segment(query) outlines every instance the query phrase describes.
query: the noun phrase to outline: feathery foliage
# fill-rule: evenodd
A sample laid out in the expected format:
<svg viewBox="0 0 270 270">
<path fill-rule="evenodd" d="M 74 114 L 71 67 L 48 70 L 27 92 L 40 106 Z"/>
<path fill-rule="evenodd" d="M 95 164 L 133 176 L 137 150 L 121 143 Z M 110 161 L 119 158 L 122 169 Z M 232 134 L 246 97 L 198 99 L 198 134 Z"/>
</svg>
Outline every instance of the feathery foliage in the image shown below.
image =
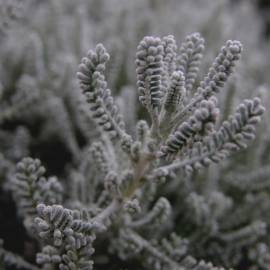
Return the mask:
<svg viewBox="0 0 270 270">
<path fill-rule="evenodd" d="M 0 172 L 3 194 L 11 192 L 15 201 L 19 219 L 23 220 L 27 236 L 24 259 L 8 251 L 11 246 L 8 236 L 0 235 L 5 240 L 0 249 L 0 267 L 29 269 L 191 269 L 198 270 L 231 269 L 266 270 L 269 266 L 269 170 L 269 129 L 267 125 L 268 113 L 269 94 L 266 86 L 256 86 L 264 80 L 267 84 L 267 50 L 263 47 L 256 23 L 250 11 L 251 4 L 243 1 L 232 8 L 223 0 L 201 3 L 191 0 L 165 2 L 148 0 L 131 1 L 113 0 L 109 4 L 103 0 L 82 1 L 58 0 L 38 3 L 32 0 L 12 1 L 0 5 L 1 23 L 8 18 L 9 22 L 2 25 L 5 31 L 1 31 L 0 98 L 1 107 L 0 114 Z M 15 16 L 7 13 L 7 5 L 12 13 L 19 2 L 25 7 Z M 87 51 L 88 47 L 93 47 L 82 59 L 75 76 L 78 59 Z M 217 48 L 223 40 L 228 40 L 215 58 Z M 184 34 L 199 30 L 206 39 L 196 31 L 183 39 Z M 145 36 L 138 45 L 136 56 L 134 51 L 140 37 Z M 236 37 L 243 41 L 245 51 L 240 41 L 227 39 Z M 200 16 L 194 16 L 194 10 L 200 10 Z M 14 23 L 20 16 L 23 24 Z M 46 177 L 45 166 L 49 175 L 57 176 Z M 3 227 L 9 218 L 3 218 Z M 101 40 L 107 46 L 97 44 Z M 167 31 L 174 34 L 163 36 Z M 240 25 L 237 33 L 235 25 Z"/>
</svg>

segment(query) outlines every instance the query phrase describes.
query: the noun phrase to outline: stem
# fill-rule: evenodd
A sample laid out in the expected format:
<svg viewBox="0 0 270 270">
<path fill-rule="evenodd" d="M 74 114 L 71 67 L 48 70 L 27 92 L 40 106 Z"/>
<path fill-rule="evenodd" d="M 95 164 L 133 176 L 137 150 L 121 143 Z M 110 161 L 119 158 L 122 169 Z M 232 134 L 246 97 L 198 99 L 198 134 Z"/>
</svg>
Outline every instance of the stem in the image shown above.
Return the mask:
<svg viewBox="0 0 270 270">
<path fill-rule="evenodd" d="M 153 158 L 153 156 L 148 153 L 144 153 L 141 157 L 139 161 L 136 165 L 134 169 L 134 176 L 133 181 L 131 186 L 127 191 L 124 196 L 126 198 L 131 198 L 134 193 L 139 186 L 142 178 L 150 163 L 150 162 Z"/>
<path fill-rule="evenodd" d="M 198 97 L 192 101 L 182 110 L 178 112 L 172 120 L 171 122 L 173 125 L 174 126 L 183 118 L 188 111 L 190 109 L 196 104 L 202 100 L 202 96 L 200 96 Z"/>
<path fill-rule="evenodd" d="M 94 219 L 95 220 L 98 222 L 103 223 L 106 219 L 110 218 L 110 217 L 119 207 L 119 203 L 115 200 L 113 200 L 111 204 L 105 208 L 102 212 L 97 215 Z"/>
<path fill-rule="evenodd" d="M 158 259 L 168 265 L 172 269 L 180 269 L 178 270 L 184 269 L 165 254 L 161 252 L 155 247 L 153 246 L 147 241 L 138 234 L 132 230 L 130 230 L 129 233 L 129 237 L 134 240 L 134 242 L 138 243 L 143 246 L 141 247 L 144 249 L 148 252 L 154 257 Z"/>
<path fill-rule="evenodd" d="M 159 122 L 159 116 L 158 118 L 159 113 L 157 108 L 155 108 L 155 109 L 151 115 L 152 124 L 150 132 L 150 137 L 153 138 L 161 138 L 159 127 L 160 123 Z"/>
<path fill-rule="evenodd" d="M 207 153 L 198 157 L 190 158 L 192 159 L 187 159 L 183 161 L 176 162 L 169 165 L 163 166 L 156 169 L 155 169 L 153 173 L 155 173 L 159 171 L 160 170 L 171 170 L 178 169 L 187 165 L 192 164 L 198 161 L 200 161 L 206 157 L 210 156 L 209 155 L 209 153 Z"/>
</svg>

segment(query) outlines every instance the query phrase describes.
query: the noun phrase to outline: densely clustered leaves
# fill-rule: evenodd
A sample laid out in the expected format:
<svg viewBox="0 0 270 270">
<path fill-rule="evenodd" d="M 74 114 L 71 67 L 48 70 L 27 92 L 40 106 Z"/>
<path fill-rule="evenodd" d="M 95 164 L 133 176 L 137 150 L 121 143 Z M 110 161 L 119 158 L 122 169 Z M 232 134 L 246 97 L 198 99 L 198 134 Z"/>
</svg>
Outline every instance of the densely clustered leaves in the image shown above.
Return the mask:
<svg viewBox="0 0 270 270">
<path fill-rule="evenodd" d="M 90 104 L 90 108 L 93 117 L 97 122 L 104 130 L 109 132 L 113 136 L 121 136 L 124 131 L 124 123 L 112 96 L 111 97 L 111 92 L 107 87 L 107 83 L 105 79 L 105 72 L 106 64 L 109 59 L 109 55 L 106 51 L 102 44 L 96 46 L 95 51 L 90 50 L 87 55 L 88 56 L 83 58 L 77 74 L 77 76 L 80 82 L 80 86 L 83 92 L 86 97 L 86 101 Z"/>
<path fill-rule="evenodd" d="M 30 218 L 32 220 L 36 214 L 36 206 L 41 202 L 48 203 L 46 204 L 62 203 L 62 186 L 56 177 L 50 177 L 48 178 L 44 177 L 45 169 L 41 164 L 40 160 L 36 159 L 28 158 L 24 158 L 17 166 L 17 172 L 14 179 L 12 183 L 13 194 L 16 199 L 17 207 L 19 212 L 25 220 L 25 222 L 30 222 L 28 219 Z M 31 224 L 25 224 L 29 226 Z"/>
<path fill-rule="evenodd" d="M 199 69 L 199 67 L 204 50 L 204 40 L 199 33 L 194 33 L 192 34 L 187 36 L 185 40 L 182 44 L 179 50 L 179 55 L 177 59 L 177 66 L 179 70 L 179 71 L 184 72 L 183 73 L 185 77 L 185 87 L 188 92 L 191 91 L 194 85 Z"/>
<path fill-rule="evenodd" d="M 95 239 L 101 237 L 109 239 L 109 251 L 123 260 L 137 258 L 141 265 L 148 269 L 211 270 L 217 269 L 210 263 L 195 260 L 190 254 L 190 247 L 199 236 L 195 234 L 190 240 L 169 231 L 176 215 L 170 201 L 164 196 L 157 195 L 161 180 L 176 179 L 176 170 L 183 169 L 189 173 L 208 165 L 212 162 L 219 162 L 230 154 L 247 146 L 247 142 L 255 138 L 256 125 L 260 122 L 264 109 L 259 98 L 244 101 L 229 118 L 218 126 L 219 109 L 216 95 L 224 86 L 240 57 L 242 46 L 239 41 L 228 41 L 217 56 L 203 80 L 196 86 L 196 79 L 204 48 L 204 40 L 197 32 L 188 36 L 179 49 L 173 36 L 159 37 L 146 36 L 139 44 L 136 56 L 137 85 L 140 101 L 150 114 L 151 126 L 144 120 L 138 121 L 134 137 L 126 133 L 123 117 L 108 87 L 105 75 L 109 55 L 101 43 L 88 52 L 81 62 L 77 76 L 85 101 L 81 106 L 88 109 L 98 128 L 99 140 L 92 143 L 89 149 L 81 155 L 81 164 L 71 171 L 72 192 L 67 202 L 62 202 L 62 190 L 57 178 L 44 178 L 44 170 L 39 161 L 27 158 L 18 164 L 18 171 L 13 182 L 13 194 L 17 197 L 18 207 L 24 218 L 31 217 L 29 223 L 39 237 L 41 251 L 37 256 L 37 263 L 44 269 L 93 269 Z M 187 198 L 180 203 L 188 205 L 191 215 L 183 214 L 183 220 L 192 220 L 192 227 L 201 226 L 208 237 L 220 242 L 227 244 L 237 240 L 236 248 L 241 249 L 245 244 L 249 245 L 265 234 L 265 223 L 258 220 L 227 232 L 217 225 L 219 220 L 232 205 L 232 201 L 220 193 L 211 194 L 209 200 L 194 192 L 186 194 Z"/>
</svg>

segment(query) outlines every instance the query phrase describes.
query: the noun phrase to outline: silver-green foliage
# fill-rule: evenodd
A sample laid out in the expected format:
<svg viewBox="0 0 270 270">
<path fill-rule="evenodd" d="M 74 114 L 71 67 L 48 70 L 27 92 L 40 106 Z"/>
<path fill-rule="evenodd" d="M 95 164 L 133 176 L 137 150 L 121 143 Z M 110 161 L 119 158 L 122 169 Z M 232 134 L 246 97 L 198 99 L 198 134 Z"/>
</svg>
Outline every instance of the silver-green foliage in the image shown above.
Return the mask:
<svg viewBox="0 0 270 270">
<path fill-rule="evenodd" d="M 55 225 L 41 209 L 56 210 L 59 206 L 47 209 L 48 205 L 61 203 L 73 218 L 73 211 L 80 209 L 88 213 L 78 219 L 90 223 L 98 218 L 98 226 L 107 227 L 106 233 L 98 235 L 98 240 L 93 245 L 99 245 L 99 239 L 111 239 L 108 251 L 98 255 L 116 254 L 124 261 L 134 256 L 150 269 L 182 266 L 189 269 L 196 264 L 193 260 L 184 259 L 189 253 L 198 258 L 211 258 L 216 264 L 237 267 L 243 260 L 248 260 L 251 269 L 269 269 L 269 241 L 266 230 L 269 226 L 269 181 L 268 166 L 269 138 L 268 117 L 264 117 L 265 124 L 258 133 L 254 146 L 222 163 L 220 169 L 212 165 L 209 170 L 198 170 L 214 162 L 218 162 L 237 150 L 244 148 L 249 140 L 253 139 L 255 126 L 262 112 L 260 101 L 256 98 L 244 101 L 229 118 L 232 108 L 244 97 L 258 95 L 254 85 L 267 80 L 267 58 L 260 38 L 258 28 L 259 21 L 253 19 L 250 6 L 246 0 L 230 9 L 227 1 L 180 1 L 176 0 L 164 1 L 140 0 L 136 1 L 114 0 L 94 0 L 88 1 L 51 0 L 47 1 L 31 1 L 33 5 L 27 6 L 28 16 L 1 44 L 1 108 L 0 123 L 4 125 L 15 120 L 22 121 L 26 127 L 6 132 L 1 130 L 1 180 L 9 179 L 14 169 L 14 163 L 30 152 L 29 143 L 61 140 L 72 154 L 72 164 L 67 163 L 65 176 L 61 181 L 65 188 L 63 198 L 59 188 L 48 190 L 56 182 L 51 178 L 29 176 L 28 166 L 17 168 L 18 175 L 6 183 L 13 186 L 14 199 L 30 233 L 33 229 L 33 220 L 37 213 L 35 206 L 39 203 L 46 204 L 37 211 L 40 219 L 46 222 L 49 228 L 39 228 L 39 219 L 35 223 L 39 232 L 46 231 L 48 237 L 40 237 L 42 250 L 36 259 L 42 268 L 77 267 L 82 262 L 90 269 L 92 262 L 92 240 L 85 244 L 91 253 L 78 255 L 78 248 L 70 246 L 70 240 Z M 173 33 L 178 41 L 187 32 L 200 30 L 207 38 L 207 48 L 200 33 L 190 34 L 178 48 L 174 36 L 156 37 L 147 37 L 140 44 L 136 64 L 140 99 L 149 112 L 151 120 L 150 126 L 143 120 L 138 122 L 135 130 L 137 103 L 133 101 L 136 93 L 132 87 L 115 100 L 107 85 L 107 78 L 112 89 L 124 83 L 134 82 L 136 76 L 133 68 L 134 50 L 139 38 L 147 33 Z M 237 36 L 245 45 L 247 54 L 243 58 L 240 80 L 233 80 L 225 84 L 242 50 L 240 42 L 229 41 L 223 48 L 203 80 L 199 81 L 220 41 Z M 111 61 L 101 45 L 85 57 L 79 70 L 82 76 L 80 82 L 88 102 L 82 102 L 82 112 L 78 110 L 76 85 L 73 81 L 77 59 L 91 45 L 103 40 L 111 54 Z M 1 16 L 0 23 L 8 30 L 5 20 L 12 22 L 16 3 L 23 3 L 27 0 L 4 0 L 0 3 L 5 16 Z M 81 150 L 75 135 L 79 132 L 92 144 L 89 151 Z M 34 122 L 40 124 L 40 137 L 33 139 L 27 129 Z M 268 108 L 269 95 L 266 88 L 261 97 Z M 198 269 L 205 269 L 207 264 L 199 263 Z M 181 236 L 169 236 L 173 230 Z M 77 231 L 72 231 L 72 237 L 77 237 Z M 248 165 L 241 168 L 241 163 L 246 161 Z M 201 16 L 194 16 L 199 9 Z M 35 168 L 36 161 L 30 160 Z M 219 92 L 218 101 L 215 96 Z M 202 62 L 204 52 L 206 56 Z"/>
<path fill-rule="evenodd" d="M 17 192 L 26 206 L 25 215 L 31 215 L 28 205 L 39 215 L 35 220 L 35 228 L 40 238 L 43 247 L 36 260 L 45 269 L 55 268 L 64 269 L 92 269 L 93 261 L 93 241 L 104 233 L 110 240 L 109 251 L 115 253 L 123 260 L 139 257 L 143 266 L 152 269 L 216 269 L 210 264 L 199 262 L 189 256 L 189 245 L 193 241 L 173 234 L 169 237 L 162 236 L 171 227 L 173 210 L 169 201 L 164 197 L 156 198 L 157 190 L 164 180 L 176 177 L 175 173 L 182 169 L 188 173 L 206 166 L 213 162 L 218 162 L 238 150 L 245 148 L 247 142 L 254 139 L 256 127 L 264 111 L 259 98 L 244 101 L 229 118 L 217 127 L 219 112 L 215 95 L 224 86 L 240 57 L 242 47 L 239 41 L 228 41 L 216 58 L 209 71 L 197 88 L 194 83 L 202 51 L 202 46 L 194 54 L 189 51 L 202 45 L 202 38 L 196 33 L 187 38 L 188 45 L 183 45 L 180 50 L 180 54 L 185 56 L 185 66 L 183 60 L 177 60 L 178 49 L 172 36 L 162 38 L 154 37 L 145 37 L 139 45 L 136 58 L 138 83 L 140 100 L 150 113 L 151 127 L 144 121 L 138 121 L 136 136 L 127 135 L 122 116 L 107 86 L 105 75 L 105 64 L 110 58 L 103 45 L 99 45 L 84 58 L 77 74 L 85 101 L 84 105 L 99 128 L 101 142 L 95 142 L 83 158 L 82 166 L 72 173 L 72 186 L 75 191 L 68 202 L 69 208 L 46 201 L 39 190 L 38 183 L 42 173 L 34 160 L 26 159 L 18 168 L 24 172 L 17 175 L 17 181 L 13 184 L 18 186 L 18 180 L 25 180 L 39 194 L 31 198 L 29 194 Z M 204 199 L 195 194 L 187 201 L 192 210 L 196 212 L 197 223 L 214 230 L 207 201 L 202 209 Z M 217 238 L 224 242 L 247 237 L 255 231 L 255 239 L 266 232 L 264 222 L 258 222 L 234 232 L 217 234 Z M 29 205 L 29 198 L 35 201 L 35 204 Z M 25 176 L 28 171 L 32 174 L 30 178 Z M 222 196 L 220 207 L 225 199 Z"/>
</svg>

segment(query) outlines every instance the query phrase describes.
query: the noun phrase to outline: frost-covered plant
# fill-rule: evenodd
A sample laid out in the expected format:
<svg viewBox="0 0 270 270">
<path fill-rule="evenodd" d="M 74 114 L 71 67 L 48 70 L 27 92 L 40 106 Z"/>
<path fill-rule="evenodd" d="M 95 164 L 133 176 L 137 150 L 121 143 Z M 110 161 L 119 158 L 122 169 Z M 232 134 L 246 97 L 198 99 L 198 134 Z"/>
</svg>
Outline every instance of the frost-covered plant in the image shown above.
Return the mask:
<svg viewBox="0 0 270 270">
<path fill-rule="evenodd" d="M 268 269 L 269 255 L 269 174 L 269 116 L 264 117 L 253 145 L 225 160 L 219 166 L 211 165 L 212 161 L 217 162 L 242 145 L 243 141 L 252 137 L 253 123 L 242 121 L 242 114 L 249 119 L 259 106 L 257 98 L 245 102 L 233 113 L 233 108 L 245 98 L 259 95 L 267 108 L 269 99 L 268 87 L 257 85 L 269 81 L 266 42 L 262 40 L 260 23 L 249 1 L 241 1 L 232 7 L 228 1 L 166 0 L 151 1 L 99 0 L 56 0 L 42 1 L 28 0 L 27 12 L 19 24 L 3 25 L 8 35 L 1 36 L 0 93 L 0 126 L 1 176 L 2 192 L 12 190 L 19 214 L 29 234 L 41 241 L 32 223 L 38 211 L 33 207 L 40 203 L 48 205 L 61 203 L 63 208 L 39 208 L 38 213 L 41 219 L 48 219 L 46 211 L 61 211 L 67 208 L 73 225 L 75 220 L 91 221 L 105 209 L 115 197 L 120 200 L 119 217 L 105 218 L 97 225 L 109 229 L 97 233 L 98 241 L 93 241 L 98 228 L 89 224 L 89 236 L 80 231 L 87 240 L 82 246 L 86 248 L 94 246 L 95 254 L 91 248 L 88 254 L 79 254 L 71 239 L 80 237 L 74 229 L 69 238 L 57 231 L 56 219 L 47 220 L 49 234 L 55 231 L 56 241 L 48 237 L 39 245 L 42 249 L 37 257 L 38 262 L 45 267 L 84 265 L 90 268 L 92 259 L 98 269 L 110 265 L 118 257 L 116 268 L 131 268 L 129 262 L 139 263 L 134 268 L 165 267 L 159 258 L 165 254 L 182 264 L 193 264 L 186 254 L 227 267 L 250 269 Z M 82 101 L 78 107 L 78 91 L 74 75 L 78 60 L 88 47 L 92 47 L 102 39 L 111 56 L 110 62 L 105 55 L 98 75 L 90 81 L 98 83 L 91 88 L 95 94 L 85 88 L 85 95 L 90 105 Z M 238 71 L 227 84 L 221 85 L 231 71 L 213 68 L 208 75 L 204 74 L 206 67 L 212 62 L 218 46 L 228 38 L 238 38 L 246 46 Z M 178 41 L 192 31 L 201 31 L 207 40 L 207 50 L 204 52 L 204 39 L 198 34 L 189 35 L 176 52 L 176 43 L 172 36 L 161 38 L 161 46 L 157 50 L 164 53 L 160 59 L 151 48 L 149 58 L 145 60 L 141 51 L 134 66 L 134 49 L 142 36 L 172 33 Z M 15 163 L 28 155 L 41 158 L 50 174 L 57 174 L 61 183 L 54 177 L 30 176 L 26 168 L 36 168 L 39 161 L 30 159 L 21 161 L 14 178 Z M 3 250 L 5 264 L 13 265 L 22 260 Z M 17 2 L 25 5 L 27 0 L 0 1 L 2 7 L 9 6 L 14 8 Z M 138 68 L 138 84 L 140 99 L 146 110 L 137 104 L 135 64 Z M 145 169 L 138 182 L 133 181 L 135 164 L 139 171 Z M 107 81 L 114 91 L 115 102 L 105 85 Z M 218 92 L 218 101 L 214 96 L 207 97 L 207 91 Z M 0 19 L 14 19 L 7 12 Z M 204 91 L 207 101 L 200 101 L 200 96 Z M 208 87 L 208 78 L 216 83 Z M 138 115 L 148 120 L 138 122 Z M 199 65 L 203 53 L 205 54 L 200 69 Z M 104 50 L 100 46 L 94 54 Z M 231 141 L 231 127 L 235 133 Z M 93 120 L 98 123 L 98 127 L 93 126 Z M 10 222 L 5 217 L 2 224 Z M 209 168 L 197 170 L 209 164 Z M 71 254 L 72 260 L 63 254 Z M 103 64 L 108 66 L 103 72 Z M 52 195 L 56 189 L 58 196 Z M 77 209 L 85 209 L 78 214 Z M 222 144 L 216 144 L 222 138 Z M 52 193 L 47 190 L 52 186 Z M 62 184 L 64 192 L 60 192 Z"/>
<path fill-rule="evenodd" d="M 247 2 L 237 4 L 237 8 L 232 8 L 226 0 L 210 1 L 204 3 L 186 0 L 181 2 L 173 0 L 156 2 L 151 0 L 129 2 L 121 0 L 103 1 L 87 1 L 51 0 L 47 1 L 21 0 L 12 0 L 3 2 L 3 7 L 8 4 L 14 6 L 17 2 L 25 6 L 25 13 L 20 24 L 12 28 L 10 34 L 1 42 L 0 51 L 1 60 L 0 71 L 0 82 L 2 91 L 0 125 L 24 125 L 35 138 L 33 149 L 39 149 L 33 153 L 43 158 L 44 146 L 53 141 L 68 152 L 65 156 L 70 160 L 74 161 L 78 158 L 81 145 L 88 141 L 90 131 L 84 123 L 88 121 L 78 110 L 76 93 L 73 89 L 76 85 L 73 74 L 78 60 L 86 49 L 102 40 L 111 54 L 111 59 L 109 63 L 109 70 L 106 74 L 108 80 L 113 89 L 123 94 L 121 99 L 116 99 L 117 103 L 134 101 L 126 91 L 136 80 L 132 50 L 136 48 L 138 41 L 143 36 L 152 34 L 163 35 L 169 32 L 175 36 L 177 41 L 182 40 L 185 35 L 193 31 L 201 31 L 208 39 L 208 48 L 203 66 L 207 66 L 211 61 L 220 43 L 231 37 L 239 38 L 252 53 L 243 57 L 243 64 L 240 68 L 241 73 L 240 82 L 236 87 L 237 91 L 232 90 L 221 93 L 220 102 L 223 120 L 227 118 L 233 107 L 243 99 L 252 96 L 256 86 L 263 81 L 268 81 L 266 56 L 260 33 L 260 21 L 252 9 L 252 4 Z M 136 122 L 137 115 L 133 120 L 128 112 L 120 106 L 120 108 L 128 118 L 127 129 L 131 132 L 130 121 Z M 193 16 L 194 12 L 200 10 L 200 16 Z M 239 26 L 240 30 L 236 32 L 235 25 Z M 203 74 L 199 71 L 199 77 Z"/>
<path fill-rule="evenodd" d="M 256 125 L 260 122 L 264 109 L 259 98 L 246 99 L 227 120 L 218 124 L 219 111 L 215 95 L 222 90 L 229 77 L 233 73 L 236 63 L 240 58 L 242 46 L 239 41 L 227 41 L 220 51 L 203 80 L 196 87 L 195 82 L 204 49 L 204 41 L 199 33 L 189 35 L 179 49 L 173 36 L 157 37 L 147 36 L 139 44 L 136 56 L 137 83 L 139 99 L 150 115 L 150 125 L 144 120 L 137 121 L 135 137 L 126 131 L 123 118 L 107 84 L 105 71 L 109 56 L 103 45 L 99 44 L 82 59 L 77 75 L 84 98 L 83 109 L 88 112 L 96 124 L 100 139 L 92 144 L 88 152 L 80 157 L 81 163 L 79 168 L 72 170 L 70 174 L 72 190 L 67 201 L 62 202 L 62 187 L 56 178 L 43 178 L 44 170 L 39 161 L 27 158 L 18 164 L 16 178 L 12 181 L 13 191 L 20 212 L 28 229 L 40 239 L 41 251 L 37 256 L 37 263 L 44 269 L 91 269 L 94 261 L 94 247 L 99 245 L 99 239 L 109 242 L 107 249 L 102 251 L 103 255 L 116 254 L 123 261 L 130 259 L 137 260 L 139 266 L 148 269 L 218 269 L 203 261 L 198 262 L 192 257 L 204 258 L 196 255 L 196 244 L 194 236 L 200 247 L 203 237 L 213 237 L 209 244 L 210 248 L 217 241 L 227 243 L 238 237 L 247 239 L 251 233 L 254 240 L 265 234 L 265 223 L 259 221 L 235 232 L 221 231 L 210 218 L 218 219 L 230 205 L 230 201 L 224 203 L 225 198 L 218 192 L 206 202 L 204 198 L 194 192 L 189 194 L 186 203 L 188 212 L 193 213 L 194 225 L 199 224 L 205 228 L 205 236 L 195 235 L 190 236 L 183 231 L 184 235 L 174 233 L 170 228 L 174 227 L 174 206 L 159 189 L 160 185 L 170 185 L 169 180 L 182 181 L 180 171 L 184 172 L 183 177 L 188 178 L 192 172 L 208 166 L 213 162 L 219 162 L 233 153 L 246 147 L 248 142 L 255 138 Z M 208 204 L 216 210 L 211 214 Z"/>
</svg>

